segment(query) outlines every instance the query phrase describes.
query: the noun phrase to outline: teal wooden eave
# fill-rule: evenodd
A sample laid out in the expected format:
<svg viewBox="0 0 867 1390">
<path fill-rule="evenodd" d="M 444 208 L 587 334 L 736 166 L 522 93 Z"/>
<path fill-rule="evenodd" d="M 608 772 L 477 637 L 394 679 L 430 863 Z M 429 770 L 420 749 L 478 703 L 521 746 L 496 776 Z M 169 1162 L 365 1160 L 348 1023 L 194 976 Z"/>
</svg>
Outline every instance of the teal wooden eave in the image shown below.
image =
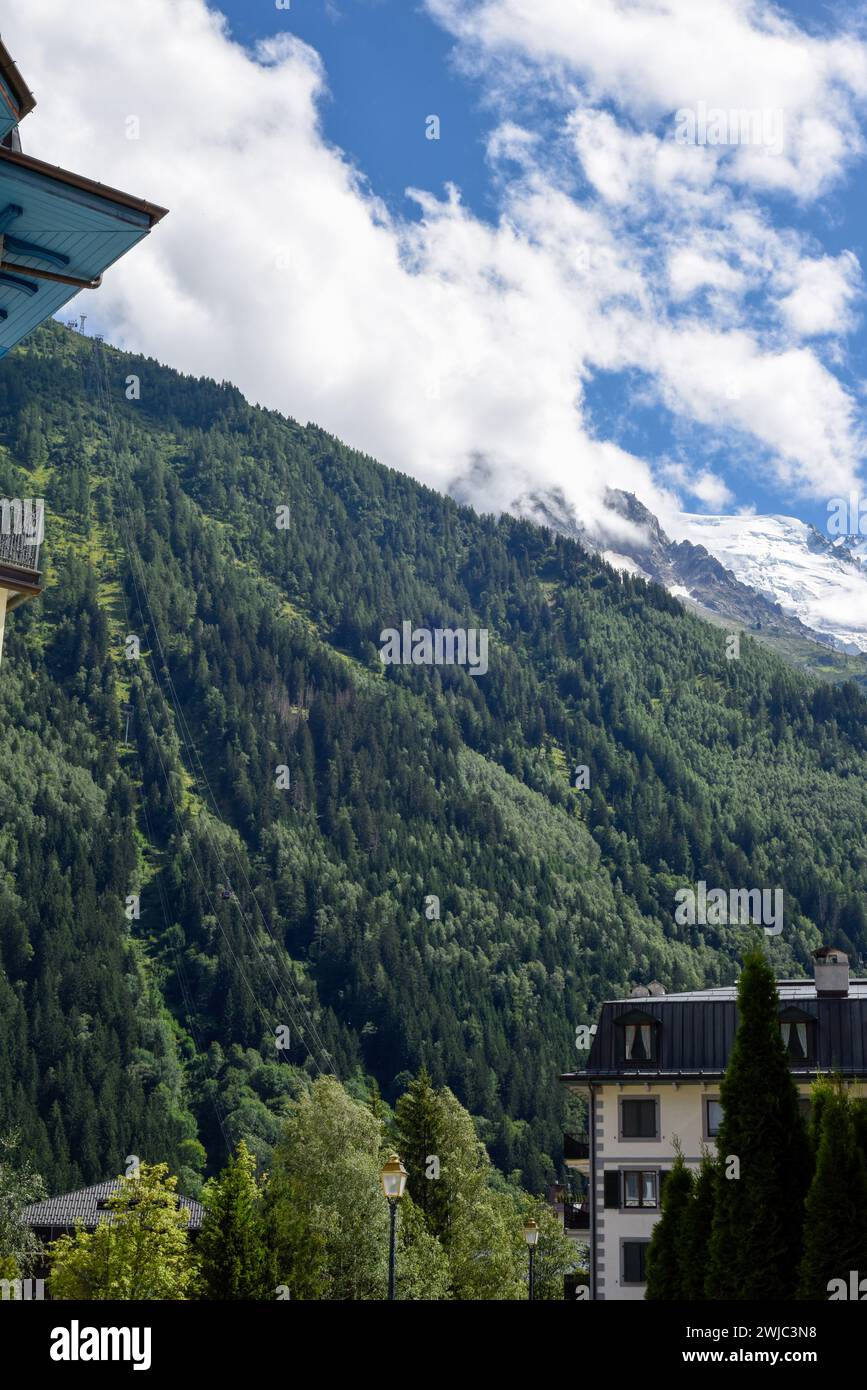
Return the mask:
<svg viewBox="0 0 867 1390">
<path fill-rule="evenodd" d="M 0 358 L 32 330 L 59 310 L 83 288 L 96 288 L 102 273 L 148 234 L 153 225 L 166 214 L 163 208 L 0 146 Z"/>
<path fill-rule="evenodd" d="M 35 100 L 23 80 L 5 45 L 0 42 L 0 140 L 6 137 L 10 132 L 35 106 Z"/>
<path fill-rule="evenodd" d="M 14 101 L 14 97 L 10 87 L 0 71 L 0 139 L 4 138 L 12 130 L 17 126 L 19 119 Z"/>
</svg>

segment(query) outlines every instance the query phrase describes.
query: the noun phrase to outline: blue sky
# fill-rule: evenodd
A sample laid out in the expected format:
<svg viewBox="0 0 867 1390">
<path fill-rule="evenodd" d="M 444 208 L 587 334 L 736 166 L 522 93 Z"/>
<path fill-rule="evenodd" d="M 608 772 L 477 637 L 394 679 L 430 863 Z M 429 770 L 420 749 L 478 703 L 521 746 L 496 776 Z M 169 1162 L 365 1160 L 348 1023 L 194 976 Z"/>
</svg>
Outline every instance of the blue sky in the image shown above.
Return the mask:
<svg viewBox="0 0 867 1390">
<path fill-rule="evenodd" d="M 27 150 L 164 204 L 171 212 L 144 247 L 112 269 L 99 291 L 76 302 L 96 332 L 186 371 L 234 381 L 250 399 L 320 425 L 385 462 L 487 510 L 531 505 L 534 494 L 556 490 L 607 537 L 606 487 L 634 490 L 673 534 L 689 536 L 685 512 L 782 511 L 825 525 L 829 499 L 864 485 L 864 166 L 867 126 L 867 55 L 862 10 L 732 0 L 390 0 L 293 0 L 287 11 L 263 0 L 89 0 L 85 10 L 50 0 L 8 0 L 3 35 L 40 100 L 23 133 Z M 426 139 L 428 116 L 439 117 L 440 139 Z M 759 125 L 740 131 L 740 114 L 752 111 Z M 130 113 L 141 135 L 128 139 Z"/>
<path fill-rule="evenodd" d="M 226 16 L 238 41 L 246 44 L 285 30 L 309 43 L 324 59 L 331 96 L 321 107 L 326 135 L 350 156 L 371 181 L 373 188 L 404 216 L 418 216 L 418 208 L 404 196 L 407 186 L 439 188 L 449 179 L 460 186 L 466 200 L 480 216 L 496 216 L 496 204 L 491 197 L 484 148 L 485 135 L 492 122 L 483 112 L 478 88 L 455 72 L 448 59 L 454 44 L 448 34 L 411 0 L 294 0 L 287 11 L 268 4 L 251 5 L 244 0 L 211 6 Z M 441 118 L 441 140 L 420 142 L 418 134 L 430 112 Z"/>
</svg>

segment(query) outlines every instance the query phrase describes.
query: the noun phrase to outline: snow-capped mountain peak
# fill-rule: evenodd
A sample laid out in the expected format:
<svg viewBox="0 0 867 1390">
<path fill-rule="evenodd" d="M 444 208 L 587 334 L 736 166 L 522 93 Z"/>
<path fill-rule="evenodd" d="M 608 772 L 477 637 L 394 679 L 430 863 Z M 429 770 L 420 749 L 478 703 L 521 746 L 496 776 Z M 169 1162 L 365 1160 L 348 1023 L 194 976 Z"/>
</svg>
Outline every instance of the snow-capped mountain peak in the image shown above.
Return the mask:
<svg viewBox="0 0 867 1390">
<path fill-rule="evenodd" d="M 840 649 L 867 652 L 867 547 L 862 539 L 844 544 L 833 542 L 810 525 L 790 516 L 712 516 L 684 513 L 678 518 L 677 537 L 702 545 L 740 580 Z"/>
<path fill-rule="evenodd" d="M 808 524 L 789 516 L 713 516 L 683 513 L 667 520 L 673 539 L 663 530 L 656 516 L 633 494 L 610 488 L 605 496 L 612 527 L 587 526 L 574 505 L 558 490 L 528 494 L 515 501 L 513 511 L 580 540 L 618 569 L 663 584 L 674 596 L 690 602 L 708 616 L 744 626 L 771 639 L 795 639 L 799 645 L 816 643 L 849 654 L 867 654 L 867 539 L 859 537 L 831 540 Z"/>
</svg>

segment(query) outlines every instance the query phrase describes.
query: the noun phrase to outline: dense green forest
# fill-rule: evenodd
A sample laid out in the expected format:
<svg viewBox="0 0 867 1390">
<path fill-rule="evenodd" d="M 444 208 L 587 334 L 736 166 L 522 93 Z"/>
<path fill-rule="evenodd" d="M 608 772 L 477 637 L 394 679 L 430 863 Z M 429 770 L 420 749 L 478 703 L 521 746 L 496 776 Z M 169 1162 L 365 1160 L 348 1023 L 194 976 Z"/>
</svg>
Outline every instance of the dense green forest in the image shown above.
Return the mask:
<svg viewBox="0 0 867 1390">
<path fill-rule="evenodd" d="M 127 1154 L 170 1163 L 190 1190 L 242 1139 L 265 1161 L 307 1074 L 332 1071 L 359 1097 L 375 1083 L 391 1103 L 422 1064 L 471 1111 L 496 1163 L 537 1192 L 558 1168 L 565 1100 L 556 1075 L 577 1065 L 575 1025 L 593 1022 L 598 1001 L 655 979 L 671 990 L 731 981 L 750 930 L 676 925 L 673 896 L 680 886 L 784 888 L 785 931 L 766 943 L 777 974 L 798 974 L 822 939 L 861 957 L 867 945 L 867 700 L 857 686 L 814 683 L 744 637 L 738 661 L 725 659 L 725 633 L 688 614 L 664 590 L 619 574 L 571 541 L 514 518 L 480 516 L 326 435 L 246 403 L 234 387 L 189 378 L 48 324 L 0 368 L 0 494 L 46 497 L 45 594 L 9 618 L 0 688 L 0 1133 L 13 1126 L 54 1190 L 123 1171 Z M 489 673 L 475 677 L 459 666 L 382 666 L 379 633 L 408 619 L 416 626 L 489 629 Z M 589 787 L 575 789 L 575 767 L 589 769 Z"/>
</svg>

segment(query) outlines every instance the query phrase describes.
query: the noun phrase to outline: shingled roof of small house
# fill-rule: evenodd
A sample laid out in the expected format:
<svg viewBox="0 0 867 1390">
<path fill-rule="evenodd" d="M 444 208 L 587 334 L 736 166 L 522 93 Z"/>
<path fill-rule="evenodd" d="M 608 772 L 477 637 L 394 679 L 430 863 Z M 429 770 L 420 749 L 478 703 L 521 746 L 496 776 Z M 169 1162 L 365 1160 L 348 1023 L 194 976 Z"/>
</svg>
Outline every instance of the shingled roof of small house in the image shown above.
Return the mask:
<svg viewBox="0 0 867 1390">
<path fill-rule="evenodd" d="M 112 1221 L 113 1212 L 105 1206 L 106 1201 L 121 1189 L 121 1179 L 115 1178 L 33 1203 L 24 1208 L 22 1218 L 24 1224 L 32 1228 L 67 1229 L 71 1232 L 79 1223 L 87 1229 L 95 1229 L 100 1222 Z M 190 1211 L 189 1230 L 196 1231 L 201 1227 L 204 1211 L 201 1202 L 178 1193 L 178 1204 Z"/>
</svg>

